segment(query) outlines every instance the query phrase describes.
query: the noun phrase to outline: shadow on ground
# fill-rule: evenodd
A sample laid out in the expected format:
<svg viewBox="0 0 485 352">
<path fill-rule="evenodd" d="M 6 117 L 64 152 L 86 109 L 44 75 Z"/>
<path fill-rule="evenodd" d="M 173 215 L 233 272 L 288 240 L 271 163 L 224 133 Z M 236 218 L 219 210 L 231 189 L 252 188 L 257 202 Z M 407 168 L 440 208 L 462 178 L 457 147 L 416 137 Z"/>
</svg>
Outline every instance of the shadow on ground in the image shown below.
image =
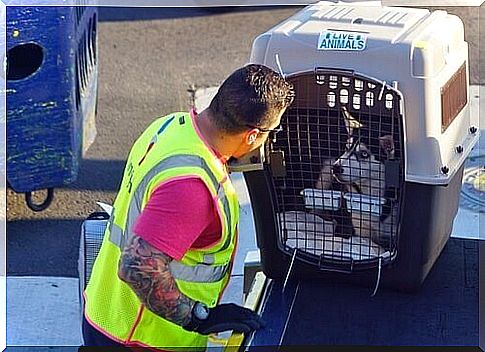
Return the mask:
<svg viewBox="0 0 485 352">
<path fill-rule="evenodd" d="M 101 7 L 98 9 L 99 15 L 99 21 L 103 22 L 116 21 L 126 21 L 155 20 L 193 17 L 207 16 L 239 12 L 246 12 L 262 10 L 287 8 L 291 8 L 293 6 L 270 5 L 272 6 L 233 6 L 211 7 Z"/>
<path fill-rule="evenodd" d="M 20 220 L 7 222 L 7 276 L 51 276 L 78 277 L 77 266 L 80 232 L 82 219 L 44 219 L 40 220 Z"/>
<path fill-rule="evenodd" d="M 126 161 L 124 160 L 110 160 L 88 159 L 84 159 L 81 163 L 77 180 L 72 184 L 62 188 L 72 188 L 81 190 L 104 191 L 109 191 L 116 192 L 118 191 Z"/>
</svg>

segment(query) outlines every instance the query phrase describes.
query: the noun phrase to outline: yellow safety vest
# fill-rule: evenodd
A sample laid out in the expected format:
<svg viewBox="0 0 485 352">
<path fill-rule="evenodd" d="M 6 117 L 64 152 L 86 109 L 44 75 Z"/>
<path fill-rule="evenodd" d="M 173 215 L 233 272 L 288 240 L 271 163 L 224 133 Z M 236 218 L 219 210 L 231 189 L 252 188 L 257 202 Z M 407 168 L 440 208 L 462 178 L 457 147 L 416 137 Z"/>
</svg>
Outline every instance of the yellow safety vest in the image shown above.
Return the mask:
<svg viewBox="0 0 485 352">
<path fill-rule="evenodd" d="M 117 276 L 118 266 L 124 243 L 130 234 L 135 220 L 146 204 L 153 190 L 162 184 L 172 179 L 187 176 L 198 176 L 206 185 L 213 197 L 222 225 L 222 235 L 220 240 L 209 248 L 189 250 L 180 261 L 173 260 L 170 264 L 170 269 L 180 291 L 189 298 L 202 302 L 211 308 L 216 305 L 229 279 L 236 242 L 239 213 L 239 205 L 236 194 L 224 166 L 202 139 L 191 114 L 178 112 L 158 119 L 150 125 L 134 144 L 129 155 L 120 189 L 113 206 L 113 212 L 98 256 L 94 264 L 90 280 L 85 291 L 85 317 L 95 327 L 118 342 L 128 345 L 137 345 L 155 347 L 167 350 L 174 350 L 186 347 L 204 350 L 207 344 L 207 336 L 185 330 L 181 327 L 153 313 L 144 306 L 131 288 Z"/>
</svg>

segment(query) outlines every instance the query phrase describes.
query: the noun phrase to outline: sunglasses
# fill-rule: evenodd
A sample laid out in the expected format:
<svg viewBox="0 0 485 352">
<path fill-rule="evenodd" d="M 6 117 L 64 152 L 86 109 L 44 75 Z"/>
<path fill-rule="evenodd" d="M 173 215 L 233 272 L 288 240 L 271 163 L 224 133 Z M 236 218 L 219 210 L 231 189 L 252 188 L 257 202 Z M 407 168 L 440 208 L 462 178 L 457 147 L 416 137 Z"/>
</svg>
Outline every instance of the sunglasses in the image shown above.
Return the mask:
<svg viewBox="0 0 485 352">
<path fill-rule="evenodd" d="M 269 133 L 277 134 L 283 130 L 283 127 L 280 125 L 279 125 L 273 129 L 266 129 L 256 126 L 247 124 L 246 127 L 252 128 L 253 129 L 257 129 L 262 132 Z"/>
</svg>

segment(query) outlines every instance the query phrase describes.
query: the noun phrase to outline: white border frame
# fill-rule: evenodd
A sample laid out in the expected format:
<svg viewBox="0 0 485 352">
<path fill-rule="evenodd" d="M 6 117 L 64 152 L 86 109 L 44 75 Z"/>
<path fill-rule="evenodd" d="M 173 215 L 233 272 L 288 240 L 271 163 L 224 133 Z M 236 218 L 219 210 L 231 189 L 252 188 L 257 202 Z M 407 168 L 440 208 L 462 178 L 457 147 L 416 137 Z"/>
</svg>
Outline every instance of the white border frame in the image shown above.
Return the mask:
<svg viewBox="0 0 485 352">
<path fill-rule="evenodd" d="M 6 93 L 6 6 L 71 6 L 77 3 L 94 6 L 155 7 L 198 7 L 221 6 L 260 6 L 283 5 L 302 5 L 315 3 L 317 1 L 290 0 L 194 0 L 138 0 L 135 6 L 133 0 L 83 0 L 79 1 L 69 0 L 1 0 L 0 5 L 0 90 L 0 182 L 0 314 L 0 352 L 6 348 Z M 380 3 L 384 6 L 476 6 L 481 6 L 485 0 L 381 0 Z M 480 346 L 485 349 L 485 287 L 483 282 L 485 278 L 485 270 L 481 270 L 480 274 L 481 282 L 480 287 L 484 289 L 480 291 Z M 480 268 L 485 266 L 485 250 L 480 250 Z M 342 0 L 341 3 L 351 3 L 364 2 L 360 0 Z M 480 249 L 485 249 L 485 243 L 481 243 Z M 328 3 L 336 3 L 338 0 L 329 0 Z M 483 38 L 482 31 L 479 31 L 479 38 Z M 480 114 L 485 113 L 480 105 Z"/>
</svg>

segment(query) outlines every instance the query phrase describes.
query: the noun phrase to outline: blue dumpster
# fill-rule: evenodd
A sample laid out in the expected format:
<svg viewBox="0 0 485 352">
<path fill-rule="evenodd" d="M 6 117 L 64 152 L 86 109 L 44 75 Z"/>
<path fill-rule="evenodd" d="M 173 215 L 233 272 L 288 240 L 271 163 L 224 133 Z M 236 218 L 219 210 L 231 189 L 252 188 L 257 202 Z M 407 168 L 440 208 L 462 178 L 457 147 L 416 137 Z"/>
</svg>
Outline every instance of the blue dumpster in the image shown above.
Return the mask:
<svg viewBox="0 0 485 352">
<path fill-rule="evenodd" d="M 7 7 L 7 180 L 9 185 L 15 192 L 26 192 L 28 205 L 35 210 L 43 210 L 51 200 L 40 206 L 32 203 L 30 196 L 32 191 L 48 189 L 51 199 L 53 189 L 76 181 L 80 160 L 96 136 L 95 120 L 97 93 L 97 7 L 58 7 Z"/>
</svg>

